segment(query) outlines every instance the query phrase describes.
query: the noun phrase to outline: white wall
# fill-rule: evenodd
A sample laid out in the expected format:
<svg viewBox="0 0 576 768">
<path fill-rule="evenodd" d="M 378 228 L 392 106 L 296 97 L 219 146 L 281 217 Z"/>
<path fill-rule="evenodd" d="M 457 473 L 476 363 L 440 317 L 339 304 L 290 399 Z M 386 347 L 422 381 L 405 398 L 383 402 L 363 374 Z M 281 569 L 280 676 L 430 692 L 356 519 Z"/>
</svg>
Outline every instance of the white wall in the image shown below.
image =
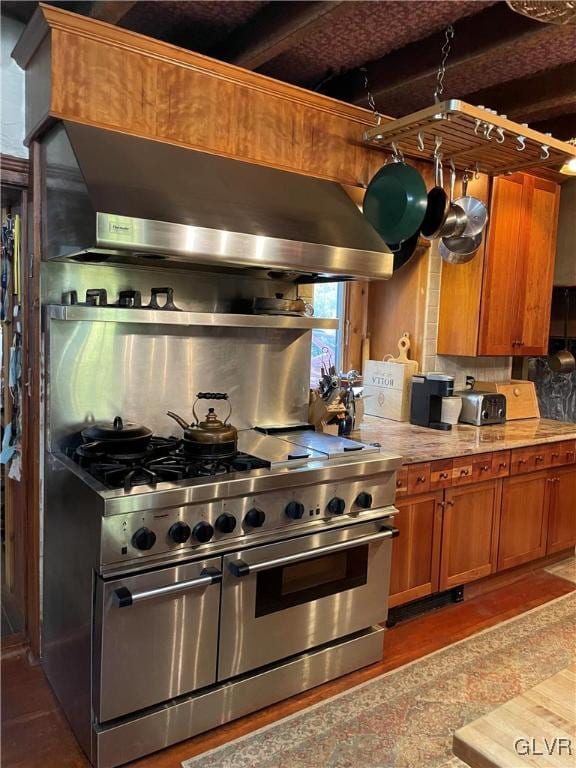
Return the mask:
<svg viewBox="0 0 576 768">
<path fill-rule="evenodd" d="M 11 57 L 11 53 L 25 26 L 14 19 L 2 17 L 0 24 L 0 82 L 1 86 L 0 101 L 0 150 L 3 154 L 28 158 L 28 149 L 23 145 L 25 126 L 25 74 Z"/>
</svg>

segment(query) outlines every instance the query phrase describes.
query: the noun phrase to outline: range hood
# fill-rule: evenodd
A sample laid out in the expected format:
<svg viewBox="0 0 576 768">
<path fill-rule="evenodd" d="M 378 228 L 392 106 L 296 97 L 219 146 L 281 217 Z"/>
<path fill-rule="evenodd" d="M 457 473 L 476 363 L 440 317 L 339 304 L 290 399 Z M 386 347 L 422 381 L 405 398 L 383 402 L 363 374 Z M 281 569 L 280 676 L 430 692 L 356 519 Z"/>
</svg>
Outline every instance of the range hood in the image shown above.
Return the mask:
<svg viewBox="0 0 576 768">
<path fill-rule="evenodd" d="M 72 122 L 58 122 L 43 139 L 45 188 L 44 257 L 48 259 L 99 262 L 140 263 L 201 269 L 208 271 L 249 269 L 278 278 L 386 279 L 392 274 L 393 255 L 339 184 Z"/>
</svg>

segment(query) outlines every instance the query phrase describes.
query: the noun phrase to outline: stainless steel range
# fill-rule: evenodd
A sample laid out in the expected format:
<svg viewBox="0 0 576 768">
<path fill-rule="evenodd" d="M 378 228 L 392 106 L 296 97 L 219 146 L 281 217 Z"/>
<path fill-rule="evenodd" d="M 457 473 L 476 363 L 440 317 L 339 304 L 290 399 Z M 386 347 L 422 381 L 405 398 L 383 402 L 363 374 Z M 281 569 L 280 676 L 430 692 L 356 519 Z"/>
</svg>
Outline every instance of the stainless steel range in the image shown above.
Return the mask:
<svg viewBox="0 0 576 768">
<path fill-rule="evenodd" d="M 46 540 L 45 669 L 85 751 L 98 768 L 117 766 L 382 658 L 383 629 L 376 625 L 386 619 L 394 513 L 395 471 L 401 461 L 371 446 L 298 429 L 278 437 L 246 429 L 239 434 L 239 445 L 252 451 L 225 462 L 188 461 L 180 441 L 154 437 L 146 457 L 86 455 L 69 445 L 65 453 L 54 452 L 48 460 Z M 184 474 L 171 482 L 164 479 L 164 470 Z"/>
<path fill-rule="evenodd" d="M 82 747 L 97 768 L 112 768 L 381 659 L 394 525 L 395 472 L 401 461 L 372 447 L 307 430 L 312 334 L 336 330 L 338 319 L 255 313 L 255 305 L 281 295 L 289 302 L 298 299 L 298 283 L 333 277 L 389 278 L 393 261 L 388 249 L 337 185 L 128 137 L 60 122 L 42 138 L 43 222 L 42 290 L 45 376 L 43 542 L 43 662 L 45 671 Z M 197 392 L 232 398 L 234 429 L 209 411 L 205 427 L 222 431 L 218 451 L 202 441 L 188 423 Z M 106 445 L 120 436 L 127 444 Z"/>
</svg>

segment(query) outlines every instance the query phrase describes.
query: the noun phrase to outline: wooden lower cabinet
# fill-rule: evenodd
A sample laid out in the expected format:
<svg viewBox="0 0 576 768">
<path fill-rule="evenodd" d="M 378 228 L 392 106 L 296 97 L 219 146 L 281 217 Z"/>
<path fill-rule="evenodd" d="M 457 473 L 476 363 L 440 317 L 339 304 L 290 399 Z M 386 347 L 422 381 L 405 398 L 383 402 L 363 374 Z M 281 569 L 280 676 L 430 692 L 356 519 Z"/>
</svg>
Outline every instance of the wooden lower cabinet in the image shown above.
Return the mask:
<svg viewBox="0 0 576 768">
<path fill-rule="evenodd" d="M 510 477 L 503 481 L 502 507 L 498 554 L 498 570 L 513 567 L 544 556 L 546 552 L 548 516 L 552 485 L 552 472 L 547 471 L 520 476 Z M 558 475 L 560 470 L 556 470 L 553 474 Z"/>
<path fill-rule="evenodd" d="M 497 553 L 500 507 L 501 481 L 493 480 L 476 485 L 446 490 L 442 536 L 439 588 L 443 590 L 470 582 L 490 574 L 495 570 Z"/>
<path fill-rule="evenodd" d="M 398 511 L 394 525 L 400 530 L 400 535 L 393 540 L 389 606 L 394 607 L 427 596 L 438 590 L 438 577 L 442 523 L 442 491 L 433 493 L 423 494 L 397 504 Z"/>
<path fill-rule="evenodd" d="M 548 522 L 548 534 L 546 550 L 546 554 L 552 554 L 576 545 L 576 467 L 568 467 L 550 472 L 550 502 Z"/>
</svg>

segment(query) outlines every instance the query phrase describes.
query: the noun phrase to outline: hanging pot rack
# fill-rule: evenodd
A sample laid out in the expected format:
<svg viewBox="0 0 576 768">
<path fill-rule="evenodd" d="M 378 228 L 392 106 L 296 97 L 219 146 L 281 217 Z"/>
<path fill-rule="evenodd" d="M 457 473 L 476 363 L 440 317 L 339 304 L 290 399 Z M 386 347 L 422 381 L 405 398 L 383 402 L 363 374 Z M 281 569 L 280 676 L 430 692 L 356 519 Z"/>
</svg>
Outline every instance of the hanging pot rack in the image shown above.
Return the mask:
<svg viewBox="0 0 576 768">
<path fill-rule="evenodd" d="M 520 124 L 484 107 L 472 105 L 460 100 L 446 100 L 404 117 L 383 122 L 381 116 L 377 116 L 379 124 L 364 130 L 364 143 L 395 153 L 397 149 L 407 155 L 433 161 L 438 136 L 441 140 L 442 154 L 446 160 L 452 160 L 459 170 L 471 169 L 491 175 L 497 175 L 546 166 L 559 166 L 576 157 L 576 144 L 555 139 L 550 135 L 532 129 L 526 124 Z"/>
</svg>

